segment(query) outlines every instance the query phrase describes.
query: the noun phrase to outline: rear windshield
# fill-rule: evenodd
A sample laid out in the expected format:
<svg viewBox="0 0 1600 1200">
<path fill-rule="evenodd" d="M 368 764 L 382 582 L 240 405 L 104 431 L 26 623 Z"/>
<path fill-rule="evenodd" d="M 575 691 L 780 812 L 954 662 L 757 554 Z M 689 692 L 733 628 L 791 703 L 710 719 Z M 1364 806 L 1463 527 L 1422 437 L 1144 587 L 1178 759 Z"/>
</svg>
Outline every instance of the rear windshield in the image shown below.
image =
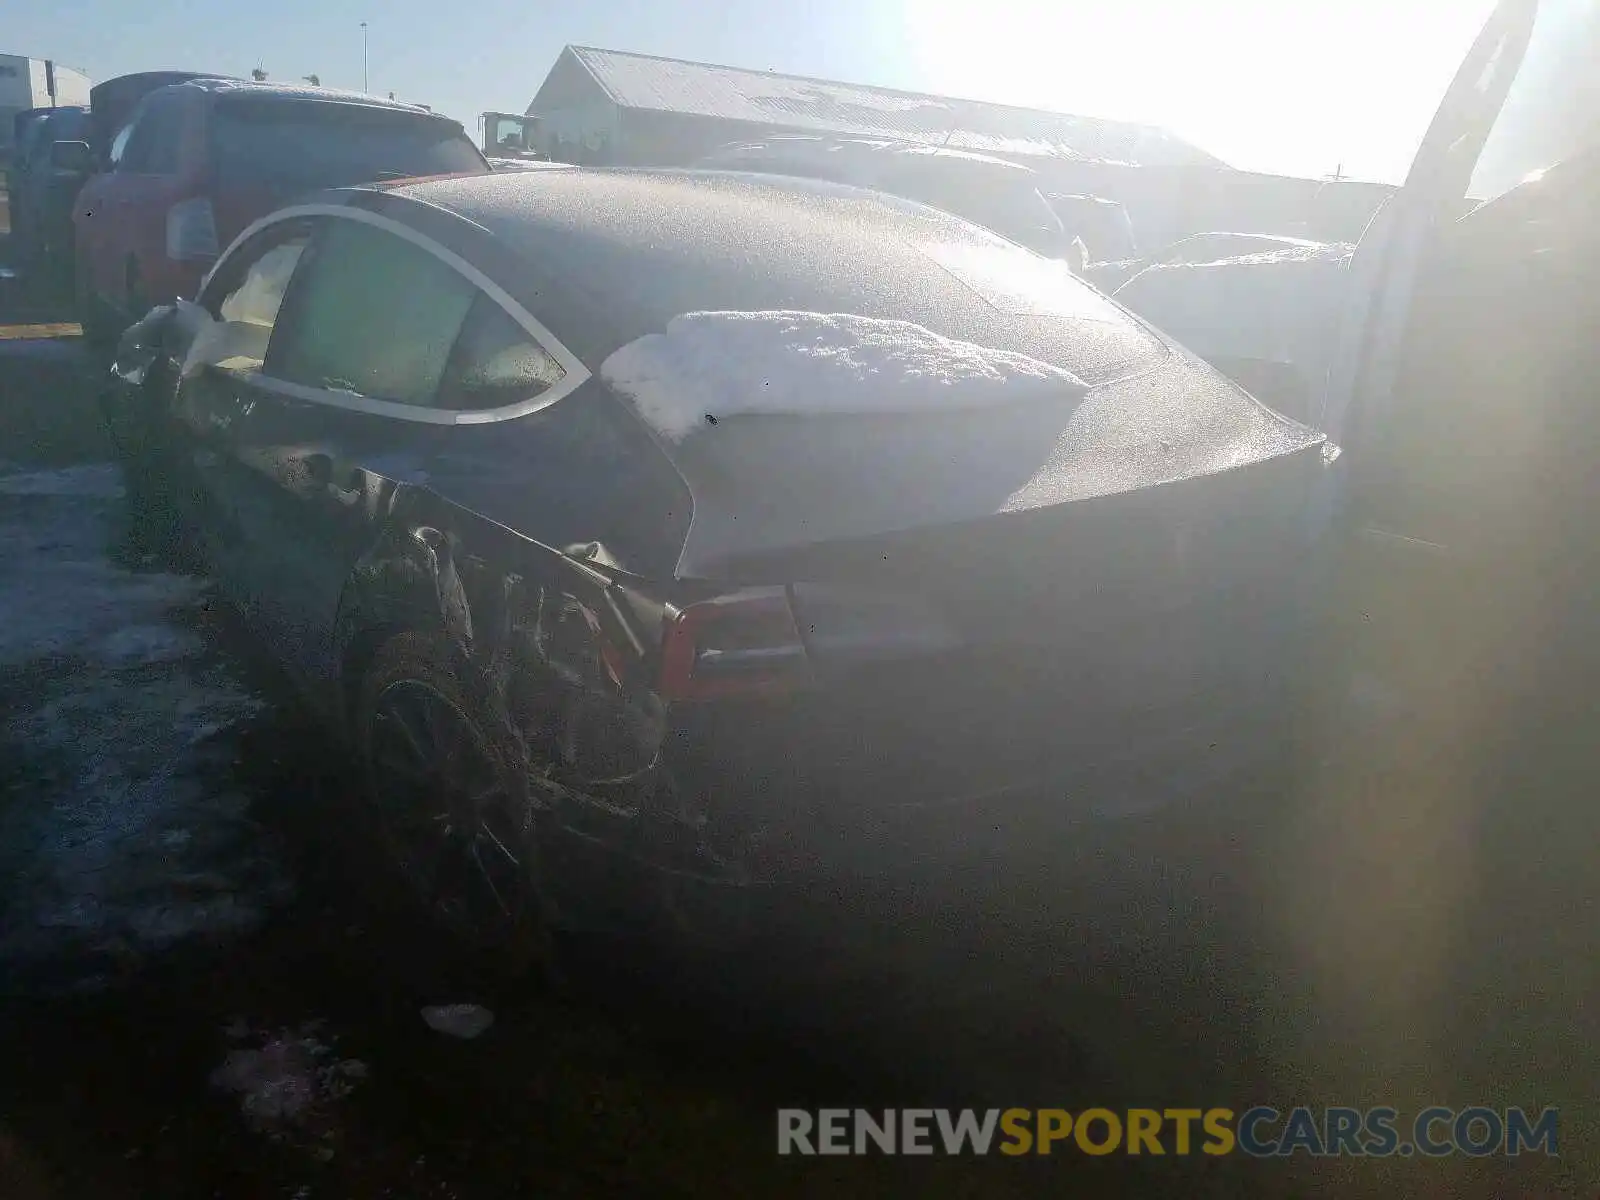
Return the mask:
<svg viewBox="0 0 1600 1200">
<path fill-rule="evenodd" d="M 1138 251 L 1130 219 L 1122 206 L 1087 197 L 1055 196 L 1048 201 L 1069 235 L 1082 239 L 1093 261 L 1107 261 L 1134 257 Z"/>
<path fill-rule="evenodd" d="M 903 170 L 892 173 L 883 189 L 954 214 L 1047 256 L 1059 256 L 1065 249 L 1061 223 L 1043 195 L 1025 178 L 1014 180 L 989 174 Z"/>
<path fill-rule="evenodd" d="M 251 101 L 220 104 L 212 117 L 213 159 L 220 178 L 229 182 L 267 182 L 304 189 L 339 186 L 390 179 L 486 170 L 483 160 L 459 126 L 445 120 L 392 110 L 313 101 Z"/>
</svg>

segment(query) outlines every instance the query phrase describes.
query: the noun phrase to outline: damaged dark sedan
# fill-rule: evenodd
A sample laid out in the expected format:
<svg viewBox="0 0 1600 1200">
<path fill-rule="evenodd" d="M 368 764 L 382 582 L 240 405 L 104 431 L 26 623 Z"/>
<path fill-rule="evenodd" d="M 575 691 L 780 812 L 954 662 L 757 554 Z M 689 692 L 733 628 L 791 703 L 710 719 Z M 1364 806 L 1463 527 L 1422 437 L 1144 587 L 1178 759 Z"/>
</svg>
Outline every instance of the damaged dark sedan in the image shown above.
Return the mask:
<svg viewBox="0 0 1600 1200">
<path fill-rule="evenodd" d="M 1323 467 L 1323 437 L 1269 409 L 1053 263 L 950 216 L 845 187 L 727 174 L 572 171 L 376 185 L 328 192 L 257 222 L 215 264 L 195 301 L 155 310 L 123 339 L 105 409 L 139 504 L 168 501 L 229 596 L 361 760 L 379 838 L 437 916 L 473 937 L 570 919 L 608 888 L 687 912 L 683 898 L 886 869 L 899 848 L 958 852 L 970 837 L 1017 836 L 1038 846 L 1083 817 L 1147 810 L 1186 798 L 1218 750 L 1265 737 L 1303 542 L 1303 500 Z"/>
</svg>

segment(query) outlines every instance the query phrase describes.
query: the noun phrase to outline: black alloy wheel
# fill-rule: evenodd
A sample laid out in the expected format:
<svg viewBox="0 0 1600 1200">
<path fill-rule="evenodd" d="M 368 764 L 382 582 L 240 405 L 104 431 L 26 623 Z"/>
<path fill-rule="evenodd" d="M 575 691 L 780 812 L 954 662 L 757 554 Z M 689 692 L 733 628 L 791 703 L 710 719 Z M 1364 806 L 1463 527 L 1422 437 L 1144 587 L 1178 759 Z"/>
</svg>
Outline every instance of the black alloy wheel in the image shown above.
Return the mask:
<svg viewBox="0 0 1600 1200">
<path fill-rule="evenodd" d="M 368 795 L 381 847 L 412 895 L 441 928 L 474 946 L 501 949 L 525 945 L 542 926 L 535 890 L 537 868 L 531 811 L 517 788 L 505 746 L 494 737 L 451 668 L 443 640 L 414 632 L 398 636 L 380 651 L 362 689 L 358 729 Z"/>
</svg>

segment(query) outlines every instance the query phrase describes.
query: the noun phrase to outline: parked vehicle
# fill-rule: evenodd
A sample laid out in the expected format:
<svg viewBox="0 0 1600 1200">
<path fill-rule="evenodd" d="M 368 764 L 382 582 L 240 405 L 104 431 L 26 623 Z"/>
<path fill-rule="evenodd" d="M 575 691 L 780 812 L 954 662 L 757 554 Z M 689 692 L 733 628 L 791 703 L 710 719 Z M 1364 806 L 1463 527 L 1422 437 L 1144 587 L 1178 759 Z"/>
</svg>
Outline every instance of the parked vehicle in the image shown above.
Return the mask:
<svg viewBox="0 0 1600 1200">
<path fill-rule="evenodd" d="M 956 214 L 1048 257 L 1071 259 L 1080 266 L 1087 252 L 1075 249 L 1056 212 L 1039 191 L 1037 175 L 1029 168 L 991 156 L 930 146 L 871 139 L 789 136 L 728 145 L 694 164 L 703 169 L 730 170 L 826 180 L 874 189 Z"/>
<path fill-rule="evenodd" d="M 88 102 L 89 78 L 82 72 L 48 59 L 36 59 L 18 55 L 0 54 L 0 159 L 5 159 L 16 147 L 15 135 L 20 132 L 20 117 L 27 112 L 61 106 L 78 106 Z"/>
<path fill-rule="evenodd" d="M 853 188 L 718 172 L 607 172 L 577 169 L 341 189 L 277 211 L 248 228 L 210 272 L 195 301 L 153 311 L 122 339 L 106 413 L 142 506 L 170 495 L 229 593 L 363 763 L 383 844 L 448 924 L 493 941 L 533 914 L 580 923 L 601 879 L 624 878 L 687 931 L 749 884 L 890 871 L 906 844 L 958 857 L 973 834 L 1027 841 L 1093 814 L 1112 815 L 1193 799 L 1272 744 L 1284 620 L 1299 574 L 1305 496 L 1324 470 L 1321 435 L 1270 411 L 1055 264 L 952 217 Z"/>
<path fill-rule="evenodd" d="M 72 204 L 85 176 L 81 175 L 82 155 L 74 160 L 54 148 L 57 142 L 76 143 L 87 141 L 89 120 L 87 108 L 70 106 L 43 110 L 24 125 L 7 178 L 12 263 L 36 274 L 54 274 L 59 267 L 64 279 L 71 280 Z"/>
<path fill-rule="evenodd" d="M 538 133 L 540 121 L 538 117 L 486 111 L 479 114 L 480 148 L 487 159 L 544 161 L 547 157 L 538 150 Z"/>
<path fill-rule="evenodd" d="M 570 168 L 573 164 L 554 162 L 547 160 L 489 158 L 488 162 L 492 170 L 498 173 L 561 170 Z"/>
<path fill-rule="evenodd" d="M 1092 262 L 1085 276 L 1108 294 L 1112 294 L 1136 275 L 1149 267 L 1207 264 L 1254 255 L 1297 250 L 1313 251 L 1328 244 L 1307 239 L 1252 233 L 1217 231 L 1189 235 L 1145 255 L 1101 260 Z"/>
<path fill-rule="evenodd" d="M 10 124 L 10 139 L 0 157 L 4 160 L 6 191 L 11 209 L 17 207 L 8 198 L 21 190 L 19 180 L 23 162 L 27 155 L 31 132 L 52 110 L 47 107 L 24 109 L 13 114 Z M 8 213 L 13 236 L 17 234 L 18 224 L 16 212 Z"/>
<path fill-rule="evenodd" d="M 217 73 L 165 70 L 129 74 L 106 80 L 91 89 L 89 103 L 91 117 L 90 144 L 101 170 L 111 167 L 109 156 L 110 148 L 118 132 L 126 125 L 141 100 L 151 92 L 167 86 L 199 79 L 230 77 Z"/>
<path fill-rule="evenodd" d="M 1091 265 L 1102 261 L 1128 259 L 1138 254 L 1138 245 L 1132 221 L 1122 202 L 1101 196 L 1081 194 L 1047 193 L 1046 198 L 1070 237 L 1075 237 L 1084 245 Z"/>
<path fill-rule="evenodd" d="M 1596 338 L 1600 269 L 1594 214 L 1600 191 L 1600 133 L 1593 64 L 1600 59 L 1600 5 L 1593 0 L 1503 0 L 1472 47 L 1420 147 L 1404 186 L 1374 218 L 1350 259 L 1348 301 L 1319 418 L 1344 449 L 1330 477 L 1329 515 L 1343 555 L 1337 581 L 1340 659 L 1404 701 L 1442 679 L 1455 681 L 1449 695 L 1471 703 L 1443 709 L 1486 724 L 1457 730 L 1464 748 L 1511 720 L 1545 728 L 1586 728 L 1596 675 L 1591 622 L 1596 573 L 1587 527 L 1595 510 Z"/>
<path fill-rule="evenodd" d="M 486 162 L 457 123 L 416 106 L 318 88 L 299 88 L 199 77 L 144 94 L 107 148 L 108 169 L 83 186 L 74 215 L 80 312 L 87 336 L 103 346 L 153 304 L 191 296 L 222 246 L 250 223 L 296 195 L 322 187 L 385 178 L 488 171 Z"/>
<path fill-rule="evenodd" d="M 1477 712 L 1542 712 L 1593 690 L 1592 635 L 1579 621 L 1596 578 L 1581 525 L 1593 509 L 1595 295 L 1600 294 L 1593 202 L 1600 193 L 1600 127 L 1592 64 L 1600 59 L 1600 5 L 1593 0 L 1502 0 L 1450 86 L 1401 188 L 1378 210 L 1356 246 L 1252 254 L 1195 268 L 1146 270 L 1117 291 L 1115 297 L 1216 363 L 1251 339 L 1265 347 L 1291 326 L 1309 334 L 1296 361 L 1307 396 L 1304 414 L 1342 448 L 1327 480 L 1328 585 L 1338 662 L 1394 698 L 1415 694 L 1427 676 L 1456 671 Z"/>
<path fill-rule="evenodd" d="M 1174 337 L 1273 408 L 1312 424 L 1320 413 L 1321 393 L 1334 352 L 1349 280 L 1350 245 L 1248 234 L 1203 234 L 1181 240 L 1135 272 L 1113 295 L 1121 303 Z M 1086 276 L 1107 291 L 1117 271 L 1117 264 L 1091 265 Z"/>
<path fill-rule="evenodd" d="M 28 129 L 33 123 L 53 110 L 49 107 L 36 107 L 20 110 L 11 115 L 9 139 L 0 155 L 0 160 L 4 161 L 8 173 L 15 167 L 19 148 L 22 144 Z"/>
</svg>

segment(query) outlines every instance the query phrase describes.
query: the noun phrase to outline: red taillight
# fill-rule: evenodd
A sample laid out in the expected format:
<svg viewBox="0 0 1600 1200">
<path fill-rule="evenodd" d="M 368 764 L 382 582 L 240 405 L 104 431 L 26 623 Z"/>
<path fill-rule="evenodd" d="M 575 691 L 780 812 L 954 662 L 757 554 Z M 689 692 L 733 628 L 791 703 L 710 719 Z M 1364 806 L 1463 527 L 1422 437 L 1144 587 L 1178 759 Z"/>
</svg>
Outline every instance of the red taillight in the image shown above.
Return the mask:
<svg viewBox="0 0 1600 1200">
<path fill-rule="evenodd" d="M 806 651 L 784 588 L 766 588 L 740 592 L 690 605 L 667 619 L 663 637 L 660 694 L 668 700 L 694 700 L 789 691 L 808 682 L 811 676 Z"/>
</svg>

